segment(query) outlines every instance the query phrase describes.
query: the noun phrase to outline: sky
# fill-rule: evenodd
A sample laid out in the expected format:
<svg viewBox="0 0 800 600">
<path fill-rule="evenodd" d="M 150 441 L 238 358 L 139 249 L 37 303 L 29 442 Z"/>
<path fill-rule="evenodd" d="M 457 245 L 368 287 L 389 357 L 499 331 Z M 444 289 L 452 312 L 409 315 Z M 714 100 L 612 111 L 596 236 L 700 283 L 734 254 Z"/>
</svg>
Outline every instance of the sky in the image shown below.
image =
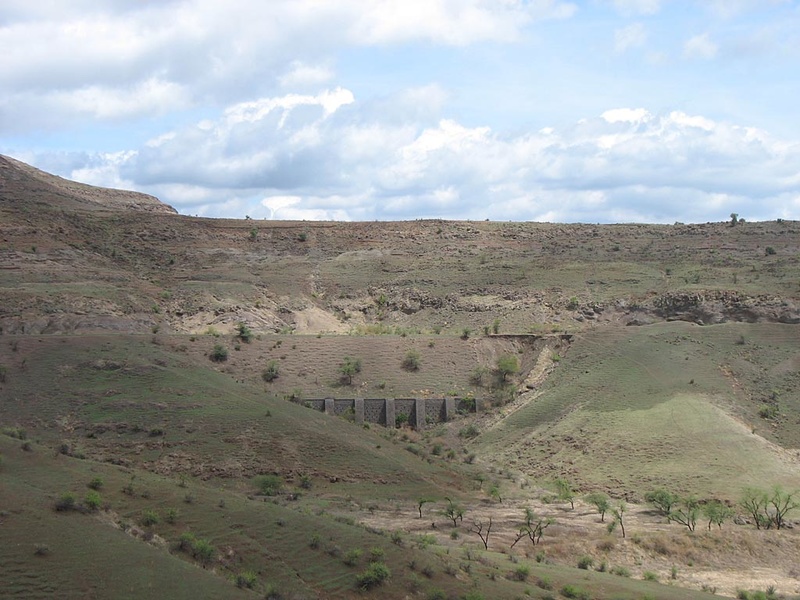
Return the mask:
<svg viewBox="0 0 800 600">
<path fill-rule="evenodd" d="M 559 222 L 703 222 L 728 220 L 732 212 L 747 220 L 800 219 L 800 0 L 69 0 L 1 0 L 0 15 L 0 152 L 60 176 L 95 185 L 137 190 L 157 196 L 183 214 L 231 218 L 371 221 L 427 218 Z"/>
</svg>

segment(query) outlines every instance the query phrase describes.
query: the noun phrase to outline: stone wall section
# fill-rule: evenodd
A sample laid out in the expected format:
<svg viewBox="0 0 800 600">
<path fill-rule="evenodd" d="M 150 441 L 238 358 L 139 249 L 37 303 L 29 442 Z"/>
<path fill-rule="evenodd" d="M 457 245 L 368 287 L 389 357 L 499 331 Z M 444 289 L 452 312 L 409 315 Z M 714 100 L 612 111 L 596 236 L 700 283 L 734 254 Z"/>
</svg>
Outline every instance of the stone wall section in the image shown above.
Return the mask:
<svg viewBox="0 0 800 600">
<path fill-rule="evenodd" d="M 445 422 L 454 418 L 456 414 L 474 411 L 480 402 L 449 397 L 447 398 L 412 398 L 390 399 L 385 398 L 325 399 L 308 399 L 303 402 L 305 407 L 334 416 L 341 416 L 351 413 L 356 423 L 372 423 L 394 428 L 399 423 L 406 423 L 416 429 L 423 429 L 428 424 Z M 405 418 L 396 419 L 404 414 Z"/>
</svg>

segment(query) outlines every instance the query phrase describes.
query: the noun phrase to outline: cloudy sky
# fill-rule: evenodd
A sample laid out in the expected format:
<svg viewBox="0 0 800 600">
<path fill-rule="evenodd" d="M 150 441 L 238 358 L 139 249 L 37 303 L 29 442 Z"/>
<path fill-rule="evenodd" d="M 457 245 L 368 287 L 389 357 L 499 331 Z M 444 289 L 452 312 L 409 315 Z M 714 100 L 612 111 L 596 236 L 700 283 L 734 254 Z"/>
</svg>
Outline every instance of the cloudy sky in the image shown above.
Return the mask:
<svg viewBox="0 0 800 600">
<path fill-rule="evenodd" d="M 185 214 L 234 218 L 380 220 L 427 218 L 601 222 L 698 222 L 726 220 L 733 211 L 750 220 L 800 217 L 800 0 L 69 0 L 1 0 L 0 15 L 0 152 L 69 178 L 93 184 L 139 190 L 156 195 Z"/>
</svg>

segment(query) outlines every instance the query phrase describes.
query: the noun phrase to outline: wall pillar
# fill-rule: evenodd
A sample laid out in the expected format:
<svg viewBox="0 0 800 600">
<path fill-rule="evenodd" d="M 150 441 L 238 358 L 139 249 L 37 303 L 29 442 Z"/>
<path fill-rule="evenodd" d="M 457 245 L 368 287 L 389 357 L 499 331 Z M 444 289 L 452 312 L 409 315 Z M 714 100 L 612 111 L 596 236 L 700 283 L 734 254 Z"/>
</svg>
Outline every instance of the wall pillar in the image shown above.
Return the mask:
<svg viewBox="0 0 800 600">
<path fill-rule="evenodd" d="M 412 425 L 415 430 L 421 431 L 425 426 L 426 421 L 425 402 L 425 398 L 415 398 L 414 420 Z"/>
<path fill-rule="evenodd" d="M 335 416 L 335 400 L 332 398 L 324 398 L 324 411 L 326 415 Z"/>
<path fill-rule="evenodd" d="M 386 421 L 385 426 L 388 428 L 396 428 L 396 422 L 395 401 L 392 397 L 391 399 L 387 398 L 385 401 L 386 415 Z"/>
<path fill-rule="evenodd" d="M 453 419 L 456 413 L 456 399 L 452 397 L 445 397 L 445 415 L 444 417 L 445 421 L 449 421 Z"/>
<path fill-rule="evenodd" d="M 364 398 L 354 398 L 354 409 L 355 423 L 360 425 L 364 423 L 365 410 L 364 405 Z"/>
</svg>

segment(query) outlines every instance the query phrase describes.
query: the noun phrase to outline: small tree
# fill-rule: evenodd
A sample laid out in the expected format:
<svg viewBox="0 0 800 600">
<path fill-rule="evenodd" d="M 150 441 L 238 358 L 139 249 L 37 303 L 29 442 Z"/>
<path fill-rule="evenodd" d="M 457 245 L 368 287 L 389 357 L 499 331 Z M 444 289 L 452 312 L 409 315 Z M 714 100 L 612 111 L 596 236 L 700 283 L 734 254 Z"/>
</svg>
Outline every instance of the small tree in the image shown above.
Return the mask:
<svg viewBox="0 0 800 600">
<path fill-rule="evenodd" d="M 736 226 L 739 222 L 738 214 L 736 213 L 731 213 L 730 216 L 730 225 L 732 226 Z"/>
<path fill-rule="evenodd" d="M 500 318 L 495 318 L 492 325 L 492 330 L 495 335 L 499 334 L 500 326 Z"/>
<path fill-rule="evenodd" d="M 574 511 L 574 505 L 575 493 L 570 483 L 566 480 L 562 478 L 558 478 L 555 482 L 557 490 L 557 496 L 559 500 L 569 502 Z"/>
<path fill-rule="evenodd" d="M 700 508 L 698 500 L 693 497 L 682 499 L 680 508 L 673 508 L 668 517 L 670 521 L 676 522 L 686 526 L 691 532 L 695 531 L 697 520 L 700 513 Z"/>
<path fill-rule="evenodd" d="M 271 360 L 268 364 L 262 373 L 262 377 L 265 382 L 271 382 L 278 378 L 279 374 L 279 368 L 278 364 L 275 360 Z"/>
<path fill-rule="evenodd" d="M 758 529 L 765 528 L 769 528 L 771 522 L 768 511 L 769 503 L 769 497 L 767 493 L 762 490 L 755 488 L 749 487 L 744 489 L 740 503 L 743 509 L 747 511 L 752 517 Z"/>
<path fill-rule="evenodd" d="M 411 371 L 418 371 L 421 363 L 420 358 L 420 354 L 416 350 L 410 349 L 406 354 L 402 362 L 402 366 L 404 370 Z"/>
<path fill-rule="evenodd" d="M 601 522 L 604 522 L 605 513 L 610 510 L 611 506 L 610 500 L 606 494 L 599 492 L 589 494 L 585 498 L 586 502 L 593 505 L 601 516 Z"/>
<path fill-rule="evenodd" d="M 498 358 L 496 365 L 496 370 L 503 384 L 507 381 L 508 376 L 515 374 L 519 371 L 519 362 L 517 357 L 512 354 L 507 354 Z"/>
<path fill-rule="evenodd" d="M 353 376 L 361 372 L 361 363 L 360 359 L 349 357 L 345 357 L 339 367 L 339 371 L 342 381 L 347 385 L 352 385 Z"/>
<path fill-rule="evenodd" d="M 449 498 L 444 498 L 448 502 L 448 506 L 444 509 L 443 514 L 449 519 L 453 522 L 453 527 L 457 527 L 459 522 L 463 522 L 464 508 L 459 505 L 455 503 Z"/>
<path fill-rule="evenodd" d="M 626 534 L 624 526 L 624 516 L 626 509 L 626 505 L 623 500 L 619 505 L 611 508 L 613 519 L 607 526 L 607 532 L 612 533 L 618 525 L 621 529 L 622 537 L 625 538 Z"/>
<path fill-rule="evenodd" d="M 719 501 L 714 500 L 707 503 L 703 508 L 703 512 L 708 521 L 708 528 L 710 531 L 712 524 L 716 524 L 721 529 L 723 522 L 728 519 L 734 517 L 734 510 Z"/>
<path fill-rule="evenodd" d="M 664 489 L 659 489 L 645 494 L 645 500 L 652 505 L 663 515 L 669 518 L 673 505 L 679 502 L 680 498 L 676 495 Z"/>
<path fill-rule="evenodd" d="M 501 491 L 499 485 L 495 483 L 492 483 L 489 488 L 487 492 L 490 497 L 496 500 L 502 504 L 502 500 Z"/>
<path fill-rule="evenodd" d="M 531 542 L 533 546 L 537 545 L 540 541 L 545 529 L 556 521 L 551 518 L 546 518 L 538 516 L 527 506 L 524 513 L 524 523 L 519 529 L 517 536 L 511 546 L 512 549 L 521 539 L 527 537 Z"/>
<path fill-rule="evenodd" d="M 423 516 L 422 513 L 422 509 L 424 505 L 424 504 L 434 502 L 434 500 L 430 498 L 426 497 L 421 497 L 417 499 L 417 506 L 420 520 Z"/>
<path fill-rule="evenodd" d="M 775 486 L 769 499 L 770 511 L 770 517 L 776 528 L 779 529 L 784 528 L 786 515 L 793 510 L 800 507 L 800 503 L 795 498 L 798 492 L 790 493 L 785 491 L 779 486 Z"/>
<path fill-rule="evenodd" d="M 486 550 L 488 550 L 488 541 L 490 534 L 492 526 L 492 519 L 490 516 L 488 523 L 484 528 L 484 523 L 481 521 L 472 521 L 471 531 L 477 534 L 480 538 L 483 543 Z"/>
</svg>

